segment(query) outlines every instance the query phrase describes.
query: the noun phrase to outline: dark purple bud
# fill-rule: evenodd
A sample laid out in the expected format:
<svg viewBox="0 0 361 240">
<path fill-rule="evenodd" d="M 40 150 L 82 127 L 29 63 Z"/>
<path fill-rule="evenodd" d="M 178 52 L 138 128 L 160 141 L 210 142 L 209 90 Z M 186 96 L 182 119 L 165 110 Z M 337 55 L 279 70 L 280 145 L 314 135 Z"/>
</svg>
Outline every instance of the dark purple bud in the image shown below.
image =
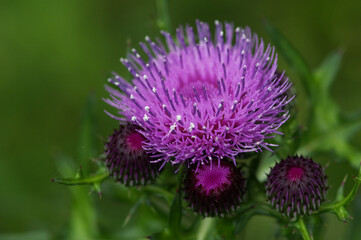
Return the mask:
<svg viewBox="0 0 361 240">
<path fill-rule="evenodd" d="M 235 166 L 232 162 L 226 161 L 221 161 L 220 163 L 214 162 L 210 164 L 201 164 L 198 168 L 195 163 L 187 172 L 184 182 L 184 192 L 186 201 L 189 203 L 189 207 L 193 209 L 196 213 L 206 217 L 223 216 L 234 212 L 244 199 L 246 191 L 246 182 L 240 169 Z"/>
<path fill-rule="evenodd" d="M 130 124 L 120 126 L 118 130 L 114 130 L 113 134 L 109 136 L 108 140 L 105 146 L 106 164 L 108 168 L 110 176 L 116 180 L 126 185 L 143 185 L 148 183 L 155 179 L 159 173 L 158 170 L 160 164 L 150 163 L 150 158 L 147 153 L 143 149 L 143 143 L 145 139 L 143 135 L 137 131 L 140 128 Z"/>
<path fill-rule="evenodd" d="M 275 165 L 271 170 L 266 183 L 266 193 L 267 199 L 276 210 L 284 214 L 290 218 L 293 218 L 304 215 L 309 215 L 320 207 L 321 203 L 325 201 L 328 188 L 327 183 L 327 178 L 322 167 L 311 159 L 297 156 L 286 158 Z"/>
</svg>

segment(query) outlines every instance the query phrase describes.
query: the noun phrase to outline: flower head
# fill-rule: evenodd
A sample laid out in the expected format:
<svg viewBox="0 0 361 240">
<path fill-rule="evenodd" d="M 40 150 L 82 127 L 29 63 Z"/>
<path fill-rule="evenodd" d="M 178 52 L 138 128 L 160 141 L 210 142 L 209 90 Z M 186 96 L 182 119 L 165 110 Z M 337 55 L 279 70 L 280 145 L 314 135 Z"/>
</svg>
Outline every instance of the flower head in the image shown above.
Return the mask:
<svg viewBox="0 0 361 240">
<path fill-rule="evenodd" d="M 328 188 L 327 183 L 327 178 L 322 167 L 311 159 L 297 156 L 289 157 L 276 164 L 271 170 L 266 183 L 267 197 L 272 206 L 276 208 L 276 210 L 290 217 L 296 217 L 300 215 L 311 214 L 313 211 L 318 209 L 322 202 L 326 200 L 326 193 Z"/>
<path fill-rule="evenodd" d="M 107 87 L 111 95 L 106 101 L 120 111 L 124 118 L 111 116 L 122 121 L 130 121 L 145 129 L 141 132 L 145 138 L 144 148 L 157 162 L 177 164 L 186 161 L 197 164 L 206 163 L 213 159 L 219 161 L 225 157 L 235 160 L 235 156 L 243 152 L 260 151 L 264 148 L 270 150 L 266 139 L 271 138 L 280 126 L 288 119 L 289 115 L 284 107 L 291 99 L 285 94 L 290 85 L 288 80 L 276 74 L 277 58 L 274 48 L 268 45 L 248 28 L 243 29 L 239 28 L 234 29 L 233 24 L 228 23 L 222 24 L 217 21 L 214 38 L 210 33 L 208 24 L 197 21 L 197 36 L 190 26 L 177 28 L 175 41 L 169 33 L 162 32 L 165 38 L 166 46 L 158 38 L 156 43 L 146 37 L 146 43 L 139 43 L 147 57 L 145 61 L 134 48 L 127 59 L 120 59 L 133 76 L 132 85 L 116 74 L 108 81 L 118 87 L 120 91 Z"/>
<path fill-rule="evenodd" d="M 190 207 L 197 213 L 204 216 L 221 216 L 233 212 L 240 204 L 244 199 L 246 191 L 246 182 L 240 169 L 238 168 L 231 162 L 223 160 L 219 164 L 203 164 L 197 168 L 194 164 L 188 171 L 184 181 L 184 190 L 185 198 L 189 203 Z"/>
<path fill-rule="evenodd" d="M 151 164 L 150 159 L 146 152 L 143 149 L 143 143 L 145 139 L 142 134 L 138 133 L 138 128 L 133 125 L 130 124 L 126 125 L 120 125 L 119 130 L 114 130 L 113 134 L 109 136 L 108 140 L 105 146 L 106 164 L 112 177 L 116 180 L 127 185 L 140 185 L 145 184 L 155 179 L 159 172 L 158 173 L 159 164 Z"/>
</svg>

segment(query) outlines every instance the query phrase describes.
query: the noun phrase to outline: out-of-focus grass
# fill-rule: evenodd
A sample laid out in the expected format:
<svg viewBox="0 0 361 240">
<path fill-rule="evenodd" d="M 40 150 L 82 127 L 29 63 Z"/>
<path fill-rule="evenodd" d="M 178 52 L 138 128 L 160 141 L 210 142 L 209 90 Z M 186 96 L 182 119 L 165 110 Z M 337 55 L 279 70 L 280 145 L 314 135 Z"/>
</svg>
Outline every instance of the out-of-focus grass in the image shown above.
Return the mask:
<svg viewBox="0 0 361 240">
<path fill-rule="evenodd" d="M 91 90 L 98 96 L 96 112 L 99 123 L 96 134 L 98 138 L 96 149 L 101 151 L 101 139 L 112 131 L 117 123 L 109 118 L 102 112 L 103 108 L 111 109 L 101 102 L 101 96 L 107 96 L 102 86 L 112 69 L 128 77 L 118 61 L 119 57 L 124 57 L 127 39 L 131 39 L 131 46 L 136 48 L 145 35 L 154 36 L 158 35 L 155 2 L 146 0 L 132 1 L 93 1 L 79 0 L 51 1 L 41 0 L 31 1 L 21 0 L 17 1 L 3 0 L 0 4 L 0 107 L 1 111 L 0 164 L 0 237 L 35 236 L 46 238 L 54 233 L 62 234 L 67 225 L 70 214 L 70 190 L 63 186 L 51 184 L 50 179 L 59 175 L 54 161 L 58 155 L 77 156 L 78 133 L 81 127 L 81 111 Z M 332 94 L 343 112 L 359 109 L 361 82 L 361 70 L 360 66 L 361 47 L 359 43 L 361 35 L 359 10 L 361 6 L 361 1 L 285 1 L 261 1 L 171 0 L 169 5 L 172 26 L 189 23 L 193 25 L 196 18 L 212 23 L 215 19 L 232 21 L 241 26 L 249 25 L 252 29 L 268 41 L 270 40 L 262 25 L 262 19 L 266 19 L 275 25 L 298 49 L 312 68 L 316 67 L 327 54 L 338 47 L 346 49 L 339 74 L 332 88 Z M 103 200 L 97 201 L 100 211 L 100 223 L 110 224 L 106 218 L 119 219 L 121 225 L 127 214 L 127 204 L 115 203 L 106 195 Z M 333 163 L 334 158 L 331 153 L 329 158 L 320 159 L 322 163 L 332 162 L 327 172 L 331 186 L 330 195 L 334 194 L 334 190 L 342 180 L 344 172 L 353 172 L 352 168 L 343 163 Z M 343 235 L 335 235 L 347 232 L 351 225 L 335 223 L 333 215 L 326 220 L 329 239 L 340 239 Z M 250 222 L 246 235 L 250 240 L 257 232 L 256 226 L 266 220 L 265 231 L 272 232 L 273 225 L 265 219 L 255 219 Z M 352 141 L 361 148 L 360 135 Z M 360 223 L 361 215 L 356 213 L 354 223 Z M 155 229 L 163 223 L 156 220 Z M 360 227 L 355 224 L 352 229 L 359 231 Z M 141 221 L 142 217 L 136 217 L 134 221 Z M 285 67 L 281 58 L 280 67 Z M 295 76 L 288 71 L 291 79 Z M 355 213 L 360 212 L 356 205 Z M 147 216 L 155 216 L 150 212 Z M 110 215 L 117 213 L 116 217 Z"/>
</svg>

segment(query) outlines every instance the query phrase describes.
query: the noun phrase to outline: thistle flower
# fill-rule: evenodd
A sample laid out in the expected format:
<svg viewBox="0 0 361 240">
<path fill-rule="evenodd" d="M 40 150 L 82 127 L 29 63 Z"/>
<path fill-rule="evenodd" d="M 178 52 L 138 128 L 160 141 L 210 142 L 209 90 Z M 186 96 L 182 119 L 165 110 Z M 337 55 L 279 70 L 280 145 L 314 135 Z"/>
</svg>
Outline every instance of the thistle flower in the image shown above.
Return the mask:
<svg viewBox="0 0 361 240">
<path fill-rule="evenodd" d="M 197 213 L 206 217 L 211 216 L 222 216 L 226 214 L 231 213 L 237 208 L 244 199 L 246 191 L 246 182 L 240 169 L 238 168 L 231 162 L 223 160 L 219 164 L 206 164 L 200 165 L 198 169 L 194 164 L 188 171 L 184 181 L 184 192 L 186 201 L 188 201 L 190 207 Z"/>
<path fill-rule="evenodd" d="M 111 175 L 115 180 L 125 184 L 126 185 L 142 185 L 150 182 L 155 179 L 159 172 L 158 169 L 160 164 L 151 164 L 150 159 L 146 152 L 142 149 L 145 138 L 139 132 L 138 127 L 130 124 L 126 125 L 120 125 L 119 130 L 114 130 L 113 134 L 109 136 L 108 140 L 105 146 L 106 164 Z"/>
<path fill-rule="evenodd" d="M 326 193 L 328 189 L 327 182 L 327 178 L 322 167 L 311 159 L 297 156 L 289 157 L 276 164 L 271 170 L 267 180 L 266 187 L 267 192 L 266 195 L 271 205 L 276 208 L 276 210 L 286 215 L 291 218 L 306 214 L 309 215 L 320 207 L 321 203 L 326 200 Z"/>
<path fill-rule="evenodd" d="M 198 165 L 214 160 L 219 161 L 226 157 L 235 161 L 235 156 L 244 152 L 262 151 L 262 148 L 270 150 L 269 146 L 275 146 L 265 141 L 277 134 L 282 134 L 276 130 L 290 117 L 284 106 L 293 99 L 285 94 L 290 85 L 288 80 L 276 74 L 277 64 L 277 55 L 273 47 L 264 43 L 256 34 L 252 34 L 250 29 L 234 28 L 233 24 L 225 23 L 224 30 L 221 23 L 215 22 L 215 35 L 213 40 L 207 23 L 196 21 L 198 37 L 190 26 L 177 28 L 175 41 L 169 33 L 162 32 L 165 38 L 166 46 L 158 39 L 154 42 L 148 37 L 140 45 L 148 59 L 144 60 L 134 48 L 128 58 L 120 60 L 134 77 L 131 84 L 116 74 L 108 81 L 116 86 L 118 90 L 106 87 L 112 98 L 104 100 L 119 110 L 122 118 L 110 115 L 120 121 L 131 122 L 142 127 L 142 133 L 145 138 L 144 148 L 156 162 L 162 162 L 162 166 L 169 161 L 174 164 L 187 162 Z"/>
</svg>

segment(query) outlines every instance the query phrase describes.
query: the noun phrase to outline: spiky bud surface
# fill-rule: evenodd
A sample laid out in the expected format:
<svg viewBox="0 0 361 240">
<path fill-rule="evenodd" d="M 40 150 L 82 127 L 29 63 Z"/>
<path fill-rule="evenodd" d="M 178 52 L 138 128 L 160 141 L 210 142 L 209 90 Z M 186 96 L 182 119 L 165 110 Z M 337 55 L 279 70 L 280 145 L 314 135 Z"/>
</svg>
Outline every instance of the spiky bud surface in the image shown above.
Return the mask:
<svg viewBox="0 0 361 240">
<path fill-rule="evenodd" d="M 186 176 L 184 180 L 184 190 L 185 198 L 189 205 L 194 211 L 196 213 L 206 217 L 223 216 L 232 213 L 241 203 L 244 200 L 246 192 L 246 181 L 242 174 L 241 169 L 236 167 L 231 161 L 220 161 L 220 164 L 213 163 L 213 165 L 209 164 L 205 164 L 201 165 L 197 168 L 195 165 L 187 170 Z"/>
<path fill-rule="evenodd" d="M 137 126 L 130 124 L 125 125 L 120 125 L 118 129 L 114 130 L 113 134 L 109 136 L 108 140 L 105 146 L 105 160 L 111 177 L 118 181 L 127 185 L 141 185 L 152 182 L 159 173 L 158 169 L 160 164 L 151 164 L 149 156 L 143 149 L 143 144 L 145 139 L 142 134 L 138 132 L 139 128 Z"/>
<path fill-rule="evenodd" d="M 321 203 L 326 200 L 326 194 L 328 189 L 327 178 L 322 167 L 310 158 L 306 158 L 301 156 L 295 156 L 291 157 L 288 157 L 275 165 L 269 173 L 266 185 L 266 196 L 271 205 L 278 211 L 291 218 L 293 218 L 304 215 L 309 215 L 320 207 Z"/>
</svg>

